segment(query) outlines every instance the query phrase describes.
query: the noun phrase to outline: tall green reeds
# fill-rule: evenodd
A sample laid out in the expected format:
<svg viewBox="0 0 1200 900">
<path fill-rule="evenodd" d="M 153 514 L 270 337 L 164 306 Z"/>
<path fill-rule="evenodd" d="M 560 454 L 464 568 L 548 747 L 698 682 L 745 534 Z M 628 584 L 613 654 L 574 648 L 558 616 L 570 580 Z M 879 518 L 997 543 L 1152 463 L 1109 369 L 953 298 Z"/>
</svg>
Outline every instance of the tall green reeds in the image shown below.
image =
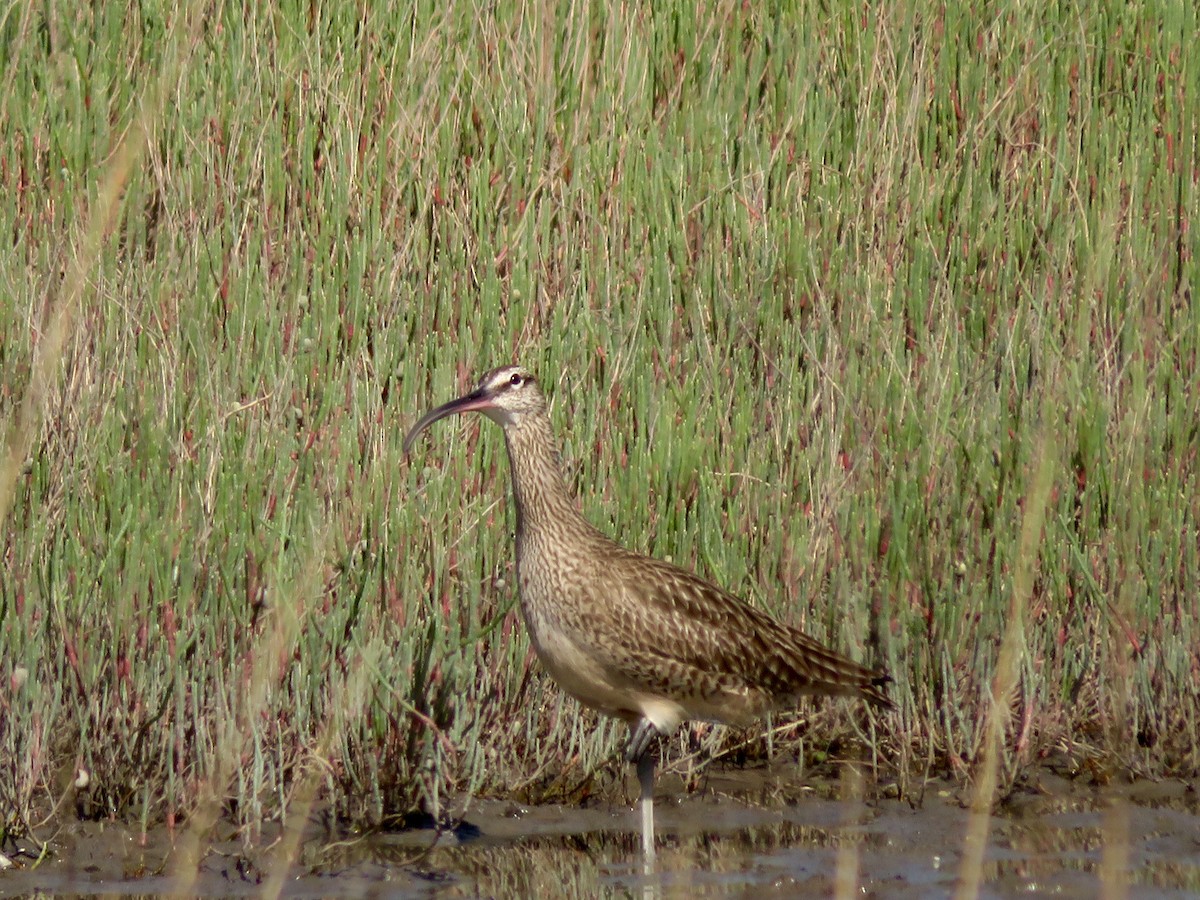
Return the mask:
<svg viewBox="0 0 1200 900">
<path fill-rule="evenodd" d="M 567 461 L 587 515 L 632 546 L 695 568 L 820 639 L 892 670 L 900 715 L 877 724 L 882 757 L 916 778 L 928 768 L 969 776 L 981 759 L 1016 575 L 1036 559 L 1001 746 L 1006 774 L 1063 750 L 1085 771 L 1195 771 L 1197 716 L 1197 355 L 1200 337 L 1192 227 L 1198 200 L 1196 16 L 1186 4 L 1049 8 L 1007 3 L 969 12 L 908 7 L 620 9 L 605 4 L 200 8 L 192 44 L 185 7 L 28 7 L 1 16 L 0 414 L 5 440 L 0 607 L 0 805 L 8 831 L 33 830 L 82 768 L 91 776 L 78 810 L 179 825 L 209 808 L 253 828 L 316 792 L 354 822 L 376 822 L 417 806 L 442 815 L 475 791 L 575 795 L 611 753 L 617 737 L 558 693 L 533 661 L 516 612 L 503 441 L 488 423 L 447 424 L 402 459 L 398 439 L 420 411 L 457 393 L 486 367 L 520 358 L 548 383 Z M 1044 521 L 1031 547 L 1021 542 L 1027 482 L 1047 414 L 1059 415 Z M 852 733 L 855 712 L 823 705 L 808 746 Z M 146 148 L 124 171 L 121 150 L 142 128 Z"/>
</svg>

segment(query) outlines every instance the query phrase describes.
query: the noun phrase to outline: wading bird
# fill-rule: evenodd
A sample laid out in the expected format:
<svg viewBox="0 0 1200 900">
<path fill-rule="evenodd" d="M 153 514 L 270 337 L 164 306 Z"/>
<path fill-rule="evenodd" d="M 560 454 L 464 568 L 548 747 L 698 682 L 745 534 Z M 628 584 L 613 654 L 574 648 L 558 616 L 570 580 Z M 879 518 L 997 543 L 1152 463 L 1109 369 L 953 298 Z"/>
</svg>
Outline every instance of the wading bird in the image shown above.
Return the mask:
<svg viewBox="0 0 1200 900">
<path fill-rule="evenodd" d="M 643 853 L 648 863 L 654 859 L 653 814 L 654 760 L 649 748 L 655 736 L 669 736 L 685 720 L 696 719 L 743 725 L 772 711 L 792 708 L 804 695 L 843 695 L 863 699 L 883 709 L 892 707 L 883 690 L 890 676 L 861 666 L 684 569 L 625 549 L 584 520 L 562 474 L 545 396 L 534 377 L 520 366 L 505 366 L 487 373 L 469 394 L 428 411 L 410 430 L 403 445 L 407 454 L 419 434 L 437 420 L 455 414 L 478 411 L 502 426 L 509 454 L 516 514 L 516 565 L 522 614 L 538 657 L 555 681 L 579 702 L 627 722 L 631 732 L 624 756 L 636 766 L 640 789 Z"/>
</svg>

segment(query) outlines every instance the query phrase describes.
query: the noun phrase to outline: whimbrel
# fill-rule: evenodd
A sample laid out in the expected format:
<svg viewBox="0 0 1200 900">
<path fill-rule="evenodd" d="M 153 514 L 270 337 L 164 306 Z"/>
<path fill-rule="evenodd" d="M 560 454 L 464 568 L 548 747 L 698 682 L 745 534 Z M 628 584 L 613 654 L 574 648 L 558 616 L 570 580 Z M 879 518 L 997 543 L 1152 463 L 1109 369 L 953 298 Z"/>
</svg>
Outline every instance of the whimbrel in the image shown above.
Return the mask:
<svg viewBox="0 0 1200 900">
<path fill-rule="evenodd" d="M 771 711 L 791 708 L 804 695 L 844 695 L 863 699 L 882 708 L 892 707 L 882 690 L 890 676 L 861 666 L 678 566 L 632 552 L 615 543 L 583 518 L 562 474 L 545 397 L 534 376 L 517 365 L 489 371 L 469 394 L 428 411 L 412 428 L 403 443 L 406 454 L 419 434 L 434 422 L 452 414 L 478 411 L 502 426 L 509 454 L 517 519 L 516 562 L 522 614 L 537 655 L 557 684 L 584 704 L 625 721 L 631 727 L 625 758 L 635 764 L 640 786 L 643 852 L 647 861 L 654 858 L 653 817 L 654 760 L 649 748 L 655 736 L 672 734 L 684 720 L 695 719 L 743 725 Z"/>
</svg>

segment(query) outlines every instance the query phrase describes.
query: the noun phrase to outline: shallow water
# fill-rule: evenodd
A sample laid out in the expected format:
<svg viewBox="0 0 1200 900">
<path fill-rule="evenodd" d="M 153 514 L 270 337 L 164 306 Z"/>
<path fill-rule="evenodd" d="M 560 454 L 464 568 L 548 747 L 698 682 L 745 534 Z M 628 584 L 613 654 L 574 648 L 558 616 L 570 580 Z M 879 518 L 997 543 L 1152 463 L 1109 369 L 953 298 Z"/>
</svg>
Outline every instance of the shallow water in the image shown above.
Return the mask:
<svg viewBox="0 0 1200 900">
<path fill-rule="evenodd" d="M 714 773 L 702 791 L 689 795 L 663 787 L 657 805 L 659 848 L 655 873 L 643 873 L 636 816 L 628 805 L 598 804 L 590 808 L 527 807 L 500 801 L 474 802 L 462 827 L 449 835 L 422 828 L 334 842 L 314 828 L 284 880 L 285 897 L 664 896 L 831 896 L 839 884 L 859 897 L 950 897 L 958 881 L 968 817 L 959 791 L 948 783 L 928 782 L 919 805 L 901 800 L 846 801 L 834 799 L 842 788 L 837 782 L 783 786 L 766 772 Z M 1043 772 L 993 816 L 982 871 L 982 896 L 1095 897 L 1103 884 L 1117 896 L 1194 897 L 1200 894 L 1200 796 L 1180 780 L 1091 788 Z M 0 873 L 0 894 L 161 895 L 171 891 L 171 842 L 164 829 L 149 834 L 143 845 L 136 831 L 105 823 L 76 823 L 63 828 L 52 843 L 53 857 L 35 867 L 17 856 L 18 867 Z M 202 896 L 260 896 L 275 860 L 266 834 L 262 849 L 250 851 L 229 832 L 206 855 L 193 892 Z"/>
</svg>

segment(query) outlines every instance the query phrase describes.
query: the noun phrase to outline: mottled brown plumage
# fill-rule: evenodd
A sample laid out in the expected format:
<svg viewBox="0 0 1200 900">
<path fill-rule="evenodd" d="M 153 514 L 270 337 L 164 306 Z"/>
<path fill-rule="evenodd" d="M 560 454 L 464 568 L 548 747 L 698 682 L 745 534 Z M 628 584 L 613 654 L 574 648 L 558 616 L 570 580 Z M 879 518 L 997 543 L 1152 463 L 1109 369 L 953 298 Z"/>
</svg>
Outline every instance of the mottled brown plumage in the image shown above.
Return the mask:
<svg viewBox="0 0 1200 900">
<path fill-rule="evenodd" d="M 632 731 L 626 756 L 637 765 L 643 791 L 643 838 L 648 858 L 653 855 L 651 800 L 653 761 L 646 749 L 656 734 L 670 735 L 684 719 L 701 719 L 743 725 L 771 711 L 793 707 L 804 695 L 848 695 L 888 709 L 892 706 L 882 690 L 890 677 L 855 663 L 682 568 L 629 551 L 604 535 L 582 517 L 561 472 L 545 398 L 533 376 L 516 365 L 488 372 L 470 394 L 428 412 L 410 431 L 403 446 L 407 453 L 417 435 L 436 420 L 457 413 L 477 410 L 502 425 L 509 453 L 517 521 L 516 549 L 521 609 L 538 657 L 558 684 L 584 704 L 627 721 Z"/>
</svg>

